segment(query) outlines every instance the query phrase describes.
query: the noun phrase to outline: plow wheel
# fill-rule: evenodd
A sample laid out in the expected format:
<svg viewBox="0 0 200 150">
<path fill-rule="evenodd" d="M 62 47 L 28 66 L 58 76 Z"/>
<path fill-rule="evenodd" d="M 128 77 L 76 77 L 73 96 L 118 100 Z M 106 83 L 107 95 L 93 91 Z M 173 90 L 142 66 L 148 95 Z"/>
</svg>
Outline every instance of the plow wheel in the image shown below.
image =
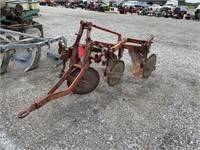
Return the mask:
<svg viewBox="0 0 200 150">
<path fill-rule="evenodd" d="M 110 70 L 109 75 L 107 80 L 108 84 L 108 85 L 113 86 L 117 84 L 120 80 L 123 74 L 125 66 L 123 61 L 121 60 L 116 61 L 115 63 Z"/>
<path fill-rule="evenodd" d="M 98 72 L 94 69 L 90 67 L 86 70 L 84 77 L 83 75 L 83 77 L 79 82 L 75 88 L 74 87 L 73 93 L 80 94 L 86 94 L 91 92 L 92 91 L 98 86 L 99 82 L 99 76 Z M 70 86 L 77 76 L 81 70 L 80 68 L 76 68 L 73 72 L 72 71 L 70 75 L 67 79 L 67 83 L 69 87 Z"/>
<path fill-rule="evenodd" d="M 145 66 L 143 70 L 143 78 L 148 78 L 151 74 L 153 71 L 154 69 L 155 71 L 156 60 L 156 56 L 157 55 L 153 54 L 147 59 Z"/>
</svg>

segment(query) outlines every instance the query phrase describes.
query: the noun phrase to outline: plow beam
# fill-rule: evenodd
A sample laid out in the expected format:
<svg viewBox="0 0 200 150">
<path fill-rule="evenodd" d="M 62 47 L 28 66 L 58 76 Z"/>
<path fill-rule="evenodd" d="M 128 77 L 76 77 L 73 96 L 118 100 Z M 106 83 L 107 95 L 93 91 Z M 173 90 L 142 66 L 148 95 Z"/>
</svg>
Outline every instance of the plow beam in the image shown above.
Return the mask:
<svg viewBox="0 0 200 150">
<path fill-rule="evenodd" d="M 43 106 L 47 103 L 58 98 L 66 95 L 72 92 L 77 85 L 80 80 L 81 80 L 90 64 L 90 62 L 88 61 L 85 66 L 82 67 L 81 70 L 70 86 L 67 89 L 54 93 L 70 75 L 74 68 L 74 66 L 71 66 L 68 70 L 61 78 L 49 91 L 45 96 L 39 98 L 27 109 L 26 110 L 19 113 L 18 118 L 22 119 L 23 118 L 24 118 L 30 114 L 30 112 L 34 111 L 34 110 L 38 109 Z M 78 60 L 75 61 L 78 62 Z"/>
</svg>

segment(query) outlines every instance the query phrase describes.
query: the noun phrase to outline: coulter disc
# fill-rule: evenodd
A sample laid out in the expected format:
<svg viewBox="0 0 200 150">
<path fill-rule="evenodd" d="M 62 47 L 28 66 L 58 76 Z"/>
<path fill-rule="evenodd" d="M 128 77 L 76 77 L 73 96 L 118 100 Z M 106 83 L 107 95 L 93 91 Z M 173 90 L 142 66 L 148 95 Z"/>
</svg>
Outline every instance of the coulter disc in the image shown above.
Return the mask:
<svg viewBox="0 0 200 150">
<path fill-rule="evenodd" d="M 117 60 L 117 55 L 114 53 L 113 52 L 111 57 L 113 58 L 109 58 L 108 62 L 107 71 L 110 71 L 113 66 L 114 65 L 116 60 Z"/>
<path fill-rule="evenodd" d="M 86 70 L 85 74 L 74 89 L 73 92 L 73 93 L 80 94 L 86 94 L 91 92 L 92 91 L 98 86 L 100 77 L 99 76 L 98 72 L 94 69 L 90 67 Z M 68 79 L 67 77 L 67 83 L 69 87 L 75 79 L 77 77 L 81 70 L 80 68 L 77 68 L 73 71 L 72 71 L 69 77 Z"/>
<path fill-rule="evenodd" d="M 108 85 L 113 86 L 117 84 L 120 80 L 123 74 L 125 66 L 123 61 L 121 60 L 118 61 L 117 60 L 111 69 L 109 73 L 109 76 L 107 81 L 108 83 Z"/>
<path fill-rule="evenodd" d="M 143 73 L 143 78 L 148 78 L 151 74 L 153 71 L 154 69 L 155 71 L 156 60 L 156 56 L 157 55 L 153 54 L 147 59 L 146 66 L 145 68 L 144 66 Z"/>
</svg>

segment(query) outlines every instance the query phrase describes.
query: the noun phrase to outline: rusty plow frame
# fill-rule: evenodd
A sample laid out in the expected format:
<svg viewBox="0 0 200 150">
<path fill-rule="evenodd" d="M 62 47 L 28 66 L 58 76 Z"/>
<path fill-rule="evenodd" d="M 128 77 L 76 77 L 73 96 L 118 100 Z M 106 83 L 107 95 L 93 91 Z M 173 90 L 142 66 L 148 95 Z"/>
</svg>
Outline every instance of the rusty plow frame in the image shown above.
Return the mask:
<svg viewBox="0 0 200 150">
<path fill-rule="evenodd" d="M 18 117 L 23 118 L 30 114 L 30 112 L 40 108 L 50 101 L 66 95 L 72 92 L 78 94 L 86 94 L 91 92 L 98 86 L 99 82 L 99 74 L 94 68 L 90 67 L 90 63 L 101 63 L 105 68 L 103 74 L 103 79 L 107 82 L 109 86 L 115 86 L 120 80 L 123 75 L 124 70 L 125 66 L 124 61 L 120 59 L 123 57 L 124 50 L 128 50 L 132 61 L 132 66 L 131 70 L 134 75 L 139 78 L 145 78 L 149 77 L 153 70 L 155 70 L 156 60 L 156 56 L 157 55 L 153 54 L 148 57 L 149 51 L 152 41 L 154 37 L 150 35 L 147 40 L 142 40 L 127 38 L 122 39 L 121 34 L 99 26 L 92 24 L 93 22 L 81 21 L 79 30 L 74 44 L 66 49 L 60 40 L 58 46 L 59 44 L 58 52 L 60 55 L 63 63 L 63 67 L 60 73 L 60 80 L 51 88 L 47 94 L 39 98 L 26 110 L 19 113 Z M 91 35 L 92 28 L 95 28 L 116 35 L 117 39 L 115 43 L 101 42 L 103 41 L 92 40 Z M 64 83 L 62 82 L 67 82 L 68 87 L 65 89 L 57 91 L 57 89 Z M 84 45 L 80 43 L 84 31 L 86 31 L 86 37 Z M 66 63 L 69 59 L 69 68 L 65 73 Z"/>
</svg>

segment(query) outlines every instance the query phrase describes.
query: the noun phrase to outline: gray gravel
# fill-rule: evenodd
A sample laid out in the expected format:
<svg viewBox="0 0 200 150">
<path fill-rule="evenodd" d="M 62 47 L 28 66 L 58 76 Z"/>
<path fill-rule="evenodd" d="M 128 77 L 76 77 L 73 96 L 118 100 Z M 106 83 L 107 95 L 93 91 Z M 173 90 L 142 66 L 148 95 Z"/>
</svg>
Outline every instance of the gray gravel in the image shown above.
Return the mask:
<svg viewBox="0 0 200 150">
<path fill-rule="evenodd" d="M 155 39 L 150 52 L 157 54 L 157 68 L 147 80 L 139 79 L 133 76 L 130 71 L 131 65 L 131 60 L 127 52 L 123 58 L 126 66 L 124 75 L 120 83 L 114 87 L 110 87 L 101 78 L 100 83 L 94 91 L 86 95 L 81 95 L 71 94 L 49 103 L 40 109 L 32 113 L 26 118 L 21 120 L 17 118 L 17 114 L 32 104 L 37 97 L 44 95 L 57 80 L 61 66 L 54 68 L 46 57 L 47 48 L 43 48 L 43 53 L 39 68 L 24 74 L 22 70 L 17 69 L 13 62 L 10 63 L 7 73 L 1 76 L 0 103 L 0 149 L 11 150 L 19 150 L 28 149 L 32 150 L 79 149 L 101 149 L 105 150 L 110 149 L 159 150 L 170 150 L 174 149 L 189 150 L 200 150 L 200 34 L 200 22 L 194 21 L 158 18 L 133 15 L 108 14 L 78 9 L 71 9 L 42 6 L 41 11 L 42 16 L 34 19 L 43 24 L 46 37 L 53 37 L 62 35 L 67 38 L 69 47 L 74 41 L 76 32 L 78 32 L 80 20 L 92 21 L 94 24 L 108 28 L 119 32 L 125 37 L 145 39 L 150 35 L 154 35 Z M 115 38 L 108 34 L 94 30 L 92 33 L 92 39 L 99 39 L 113 42 Z M 98 70 L 101 77 L 103 74 L 103 66 L 95 64 L 93 64 L 94 68 Z M 56 45 L 52 45 L 52 50 L 57 49 Z"/>
</svg>

